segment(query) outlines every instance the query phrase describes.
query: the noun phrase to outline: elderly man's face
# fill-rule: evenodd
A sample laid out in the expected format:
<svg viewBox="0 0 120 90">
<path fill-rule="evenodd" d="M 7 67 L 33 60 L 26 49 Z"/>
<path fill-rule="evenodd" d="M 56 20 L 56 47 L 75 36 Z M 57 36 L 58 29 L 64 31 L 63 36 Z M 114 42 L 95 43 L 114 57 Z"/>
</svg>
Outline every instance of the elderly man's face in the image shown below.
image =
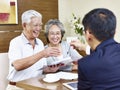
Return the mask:
<svg viewBox="0 0 120 90">
<path fill-rule="evenodd" d="M 36 17 L 32 17 L 34 18 L 31 18 L 31 22 L 27 24 L 26 25 L 25 29 L 26 35 L 28 39 L 34 39 L 38 37 L 40 33 L 40 31 L 42 28 L 42 22 L 41 18 Z"/>
</svg>

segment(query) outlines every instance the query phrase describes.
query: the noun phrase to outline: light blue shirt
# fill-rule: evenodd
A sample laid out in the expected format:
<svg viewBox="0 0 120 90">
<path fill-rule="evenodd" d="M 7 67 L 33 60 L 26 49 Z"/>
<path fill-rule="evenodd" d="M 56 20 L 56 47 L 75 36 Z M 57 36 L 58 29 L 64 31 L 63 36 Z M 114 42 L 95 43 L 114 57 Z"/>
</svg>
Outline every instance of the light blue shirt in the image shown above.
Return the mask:
<svg viewBox="0 0 120 90">
<path fill-rule="evenodd" d="M 61 42 L 62 52 L 63 58 L 70 57 L 71 57 L 72 60 L 75 61 L 83 57 L 76 51 L 76 50 L 69 46 L 71 45 L 69 44 L 65 41 L 63 41 Z M 73 70 L 72 69 L 72 67 L 71 63 L 65 66 L 60 68 L 60 70 L 69 71 Z M 56 57 L 48 57 L 47 60 L 47 64 L 49 64 L 55 61 L 56 60 L 58 59 L 55 59 Z M 44 47 L 46 48 L 49 46 L 47 45 Z M 53 59 L 53 58 L 54 58 L 54 59 Z"/>
</svg>

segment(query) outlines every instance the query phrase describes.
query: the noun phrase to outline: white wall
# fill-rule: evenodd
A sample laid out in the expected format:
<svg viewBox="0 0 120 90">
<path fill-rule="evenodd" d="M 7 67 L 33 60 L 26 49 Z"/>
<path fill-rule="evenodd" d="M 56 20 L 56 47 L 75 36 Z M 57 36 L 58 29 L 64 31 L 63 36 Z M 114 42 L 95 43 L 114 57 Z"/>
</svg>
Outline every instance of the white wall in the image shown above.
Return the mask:
<svg viewBox="0 0 120 90">
<path fill-rule="evenodd" d="M 64 24 L 66 29 L 66 33 L 65 37 L 68 36 L 73 36 L 75 35 L 73 30 L 70 27 L 70 21 L 72 18 L 72 13 L 76 14 L 76 15 L 81 17 L 82 18 L 83 18 L 85 14 L 89 12 L 91 10 L 95 8 L 107 8 L 113 11 L 117 18 L 117 26 L 116 30 L 117 30 L 115 37 L 115 38 L 119 43 L 120 41 L 120 25 L 119 27 L 120 23 L 120 7 L 119 9 L 120 3 L 119 5 L 120 1 L 120 0 L 58 0 L 59 2 L 59 18 L 63 23 Z"/>
</svg>

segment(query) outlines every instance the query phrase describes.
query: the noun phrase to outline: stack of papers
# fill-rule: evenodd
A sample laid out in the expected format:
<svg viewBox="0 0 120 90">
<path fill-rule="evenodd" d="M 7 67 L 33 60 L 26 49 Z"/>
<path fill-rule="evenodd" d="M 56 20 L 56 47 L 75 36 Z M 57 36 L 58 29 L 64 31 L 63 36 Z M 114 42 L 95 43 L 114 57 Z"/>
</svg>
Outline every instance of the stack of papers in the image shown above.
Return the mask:
<svg viewBox="0 0 120 90">
<path fill-rule="evenodd" d="M 68 80 L 77 79 L 78 78 L 78 74 L 77 73 L 65 72 L 61 71 L 61 72 L 56 73 L 59 78 L 62 79 Z"/>
<path fill-rule="evenodd" d="M 52 83 L 60 80 L 61 79 L 70 80 L 77 79 L 78 78 L 78 74 L 77 73 L 65 72 L 62 71 L 60 72 L 48 74 L 45 75 L 45 78 L 43 78 L 43 81 L 50 83 Z"/>
<path fill-rule="evenodd" d="M 71 57 L 66 57 L 68 58 L 59 59 L 55 61 L 54 62 L 49 64 L 49 65 L 53 65 L 62 64 L 66 65 L 72 62 L 73 60 L 72 61 Z"/>
</svg>

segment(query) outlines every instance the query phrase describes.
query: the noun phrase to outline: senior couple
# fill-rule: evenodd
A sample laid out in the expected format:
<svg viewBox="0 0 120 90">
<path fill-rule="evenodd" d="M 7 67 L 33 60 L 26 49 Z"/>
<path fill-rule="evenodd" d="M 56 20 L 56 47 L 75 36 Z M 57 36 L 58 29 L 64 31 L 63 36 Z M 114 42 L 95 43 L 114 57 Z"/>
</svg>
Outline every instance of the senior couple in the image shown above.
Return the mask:
<svg viewBox="0 0 120 90">
<path fill-rule="evenodd" d="M 82 57 L 75 49 L 71 48 L 69 48 L 70 46 L 69 44 L 63 41 L 61 41 L 63 36 L 65 32 L 63 24 L 58 20 L 56 19 L 52 20 L 52 19 L 48 21 L 45 25 L 45 35 L 48 42 L 48 43 L 44 48 L 44 44 L 43 43 L 38 37 L 42 28 L 43 23 L 42 22 L 42 15 L 38 12 L 34 10 L 28 10 L 23 13 L 21 17 L 23 30 L 21 34 L 10 41 L 10 44 L 8 53 L 10 62 L 9 67 L 9 73 L 8 77 L 9 83 L 7 87 L 7 90 L 16 90 L 20 89 L 21 90 L 25 90 L 15 86 L 15 83 L 18 81 L 24 80 L 29 78 L 39 76 L 43 73 L 57 72 L 59 70 L 72 71 L 70 70 L 74 69 L 72 64 L 71 63 L 67 65 L 60 64 L 46 67 L 46 66 L 55 60 L 62 59 L 69 56 L 70 57 L 75 61 L 77 62 L 78 59 Z"/>
</svg>

